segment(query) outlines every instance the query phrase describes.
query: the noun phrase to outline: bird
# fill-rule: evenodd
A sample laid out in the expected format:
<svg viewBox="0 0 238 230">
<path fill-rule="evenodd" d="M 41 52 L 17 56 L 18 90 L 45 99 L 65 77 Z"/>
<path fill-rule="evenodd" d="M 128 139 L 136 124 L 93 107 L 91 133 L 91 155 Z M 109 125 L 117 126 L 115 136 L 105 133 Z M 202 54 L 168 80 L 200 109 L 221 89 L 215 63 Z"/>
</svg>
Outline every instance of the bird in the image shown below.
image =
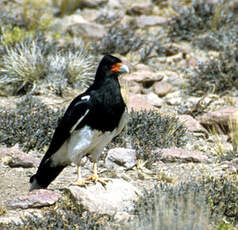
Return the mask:
<svg viewBox="0 0 238 230">
<path fill-rule="evenodd" d="M 128 115 L 127 108 L 122 96 L 120 88 L 119 77 L 121 74 L 129 72 L 129 67 L 118 58 L 109 54 L 104 56 L 98 65 L 93 83 L 81 94 L 74 98 L 59 121 L 54 133 L 50 144 L 45 154 L 40 163 L 36 173 L 30 179 L 30 191 L 37 189 L 46 189 L 53 180 L 61 173 L 64 168 L 74 162 L 77 166 L 77 180 L 72 185 L 83 186 L 90 181 L 99 182 L 104 185 L 107 182 L 99 177 L 97 171 L 97 163 L 104 148 L 116 136 L 120 133 L 126 124 L 128 119 Z M 93 175 L 84 180 L 81 178 L 81 159 L 86 155 L 93 163 Z"/>
</svg>

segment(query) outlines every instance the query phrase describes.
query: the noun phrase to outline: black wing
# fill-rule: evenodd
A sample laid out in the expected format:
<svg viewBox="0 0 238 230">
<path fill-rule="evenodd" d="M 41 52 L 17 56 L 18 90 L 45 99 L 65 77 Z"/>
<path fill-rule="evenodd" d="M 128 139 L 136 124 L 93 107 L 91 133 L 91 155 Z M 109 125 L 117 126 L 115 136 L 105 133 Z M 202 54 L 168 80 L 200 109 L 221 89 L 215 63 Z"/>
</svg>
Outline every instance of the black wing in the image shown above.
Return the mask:
<svg viewBox="0 0 238 230">
<path fill-rule="evenodd" d="M 88 100 L 82 99 L 80 99 L 84 96 L 80 95 L 73 100 L 67 109 L 64 115 L 59 122 L 59 123 L 55 131 L 50 145 L 46 153 L 41 162 L 41 164 L 43 163 L 49 158 L 56 152 L 59 150 L 59 149 L 70 136 L 71 134 L 71 130 L 77 127 L 73 127 L 79 125 L 79 123 L 83 123 L 84 117 L 87 113 L 89 110 L 89 104 Z"/>
</svg>

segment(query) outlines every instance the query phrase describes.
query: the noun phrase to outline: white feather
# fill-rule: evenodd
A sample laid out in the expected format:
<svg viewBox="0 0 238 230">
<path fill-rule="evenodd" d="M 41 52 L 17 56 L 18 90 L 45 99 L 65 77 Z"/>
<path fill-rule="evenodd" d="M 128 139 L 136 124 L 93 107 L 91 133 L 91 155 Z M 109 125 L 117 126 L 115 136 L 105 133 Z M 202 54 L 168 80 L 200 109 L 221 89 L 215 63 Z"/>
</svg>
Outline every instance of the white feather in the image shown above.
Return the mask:
<svg viewBox="0 0 238 230">
<path fill-rule="evenodd" d="M 88 114 L 89 110 L 88 108 L 85 113 L 75 124 L 71 129 L 70 131 L 71 135 L 72 133 L 76 128 L 78 125 L 84 118 L 84 117 Z"/>
</svg>

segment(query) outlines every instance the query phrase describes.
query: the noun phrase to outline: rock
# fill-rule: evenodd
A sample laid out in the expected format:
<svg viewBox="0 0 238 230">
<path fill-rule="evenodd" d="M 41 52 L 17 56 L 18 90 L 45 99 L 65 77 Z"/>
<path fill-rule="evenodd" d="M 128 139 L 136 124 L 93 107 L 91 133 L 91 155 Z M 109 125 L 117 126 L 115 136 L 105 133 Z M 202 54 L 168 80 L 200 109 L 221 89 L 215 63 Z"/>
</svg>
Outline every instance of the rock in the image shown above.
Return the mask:
<svg viewBox="0 0 238 230">
<path fill-rule="evenodd" d="M 143 64 L 139 63 L 141 64 L 138 64 L 133 68 L 137 71 L 152 71 L 150 67 L 147 65 Z"/>
<path fill-rule="evenodd" d="M 101 39 L 105 36 L 106 32 L 105 27 L 101 25 L 96 23 L 84 22 L 86 23 L 79 23 L 72 25 L 67 28 L 67 32 L 68 32 L 73 36 L 81 37 L 89 39 Z"/>
<path fill-rule="evenodd" d="M 152 92 L 146 95 L 147 99 L 148 102 L 152 105 L 159 108 L 162 107 L 163 103 L 163 100 L 156 95 L 156 94 Z"/>
<path fill-rule="evenodd" d="M 105 161 L 105 164 L 107 168 L 120 171 L 123 170 L 127 170 L 133 168 L 136 164 L 136 153 L 134 149 L 118 148 L 113 148 L 108 151 L 108 154 Z"/>
<path fill-rule="evenodd" d="M 148 16 L 142 15 L 137 17 L 136 16 L 135 22 L 138 28 L 143 28 L 155 26 L 163 25 L 167 23 L 168 21 L 169 20 L 165 17 L 159 16 Z"/>
<path fill-rule="evenodd" d="M 159 110 L 156 107 L 149 103 L 146 97 L 146 95 L 136 94 L 136 95 L 129 93 L 127 98 L 127 107 L 129 112 L 133 109 L 134 111 L 147 110 L 147 111 L 154 110 Z"/>
<path fill-rule="evenodd" d="M 186 115 L 178 115 L 178 118 L 190 132 L 201 132 L 207 134 L 208 134 L 207 130 L 198 122 L 200 121 L 198 121 L 191 116 L 189 115 L 184 114 Z"/>
<path fill-rule="evenodd" d="M 4 146 L 3 145 L 0 149 L 0 159 L 7 156 L 17 155 L 22 154 L 22 150 L 20 149 L 18 144 L 14 145 L 13 147 L 7 148 Z"/>
<path fill-rule="evenodd" d="M 40 161 L 39 159 L 26 154 L 26 153 L 21 154 L 23 155 L 17 155 L 10 157 L 9 158 L 7 165 L 8 164 L 11 168 L 15 167 L 30 168 L 35 167 L 39 165 Z"/>
<path fill-rule="evenodd" d="M 18 144 L 10 148 L 4 148 L 0 149 L 0 157 L 2 162 L 7 165 L 11 167 L 17 167 L 30 168 L 35 167 L 39 165 L 40 161 L 38 158 L 34 157 L 33 156 L 23 152 L 19 147 Z"/>
<path fill-rule="evenodd" d="M 167 163 L 178 162 L 183 163 L 192 162 L 197 163 L 206 162 L 208 161 L 208 157 L 201 152 L 199 151 L 193 151 L 187 150 L 180 148 L 178 148 L 174 147 L 176 148 L 161 149 L 157 149 L 156 148 L 155 153 L 158 153 L 158 159 L 162 161 Z"/>
<path fill-rule="evenodd" d="M 154 92 L 160 97 L 162 97 L 166 95 L 170 92 L 171 92 L 173 87 L 172 86 L 170 83 L 166 82 L 156 82 L 153 87 L 154 88 Z"/>
<path fill-rule="evenodd" d="M 76 186 L 71 186 L 67 189 L 73 196 L 78 204 L 84 209 L 94 213 L 101 214 L 105 214 L 112 215 L 118 212 L 128 211 L 133 209 L 133 202 L 137 200 L 140 192 L 135 186 L 127 182 L 122 179 L 111 179 L 104 188 L 100 183 L 93 184 L 95 185 L 90 185 L 85 188 Z"/>
<path fill-rule="evenodd" d="M 43 189 L 39 189 L 41 190 L 35 190 L 26 194 L 20 196 L 14 199 L 13 201 L 9 202 L 8 207 L 11 209 L 19 208 L 23 209 L 32 208 L 38 208 L 50 206 L 54 204 L 58 201 L 59 197 L 59 195 L 57 192 L 49 190 Z"/>
<path fill-rule="evenodd" d="M 130 82 L 127 88 L 127 91 L 128 89 L 130 93 L 135 94 L 141 94 L 143 90 L 142 86 L 137 82 Z"/>
<path fill-rule="evenodd" d="M 145 83 L 143 84 L 149 83 L 153 84 L 154 82 L 159 81 L 162 79 L 162 76 L 157 74 L 157 73 L 147 70 L 139 70 L 141 71 L 137 71 L 130 74 L 128 74 L 124 77 L 122 78 L 124 79 L 130 82 L 130 81 L 134 81 L 140 83 Z"/>
<path fill-rule="evenodd" d="M 87 22 L 81 15 L 77 14 L 71 14 L 73 15 L 66 16 L 60 20 L 58 21 L 58 25 L 59 23 L 61 27 L 62 26 L 67 29 L 69 26 L 80 23 L 87 23 Z"/>
<path fill-rule="evenodd" d="M 169 93 L 170 94 L 166 95 L 165 100 L 166 101 L 168 105 L 181 105 L 183 103 L 182 98 L 179 91 L 175 91 L 177 92 Z"/>
<path fill-rule="evenodd" d="M 151 14 L 153 10 L 153 6 L 149 3 L 145 3 L 137 4 L 136 3 L 134 4 L 128 9 L 127 9 L 126 13 L 129 15 L 134 16 L 143 15 L 147 15 Z"/>
<path fill-rule="evenodd" d="M 215 126 L 218 128 L 217 131 L 222 133 L 223 132 L 228 130 L 230 122 L 231 123 L 236 122 L 235 120 L 234 113 L 235 115 L 238 111 L 238 109 L 237 107 L 227 106 L 228 107 L 223 107 L 218 109 L 214 111 L 212 111 L 196 117 L 196 118 L 202 125 L 210 127 L 211 126 Z M 221 131 L 219 128 L 219 127 L 223 129 Z"/>
</svg>

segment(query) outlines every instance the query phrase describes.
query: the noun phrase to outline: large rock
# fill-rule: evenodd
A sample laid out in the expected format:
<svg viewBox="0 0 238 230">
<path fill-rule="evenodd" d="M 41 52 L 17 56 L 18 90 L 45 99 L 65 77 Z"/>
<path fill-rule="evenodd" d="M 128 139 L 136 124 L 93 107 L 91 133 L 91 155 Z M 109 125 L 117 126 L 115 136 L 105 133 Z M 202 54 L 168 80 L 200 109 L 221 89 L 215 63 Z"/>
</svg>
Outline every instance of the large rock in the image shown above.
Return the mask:
<svg viewBox="0 0 238 230">
<path fill-rule="evenodd" d="M 118 212 L 128 211 L 133 209 L 133 201 L 136 201 L 140 192 L 135 186 L 127 182 L 122 179 L 111 179 L 104 188 L 99 182 L 93 185 L 89 185 L 85 188 L 76 186 L 71 186 L 67 189 L 73 196 L 78 204 L 84 209 L 99 214 L 105 214 L 112 215 Z"/>
<path fill-rule="evenodd" d="M 208 161 L 208 157 L 201 152 L 199 151 L 193 151 L 187 150 L 180 148 L 178 148 L 174 147 L 176 148 L 160 149 L 156 149 L 155 152 L 156 153 L 158 154 L 158 159 L 164 162 L 169 163 L 176 162 L 185 163 L 192 162 L 197 163 L 206 162 Z"/>
<path fill-rule="evenodd" d="M 41 189 L 39 190 L 35 190 L 26 194 L 20 196 L 15 198 L 13 201 L 9 202 L 8 207 L 12 209 L 19 208 L 23 209 L 34 208 L 39 208 L 53 205 L 54 204 L 57 202 L 59 198 L 59 194 L 57 192 L 49 190 Z"/>
</svg>

